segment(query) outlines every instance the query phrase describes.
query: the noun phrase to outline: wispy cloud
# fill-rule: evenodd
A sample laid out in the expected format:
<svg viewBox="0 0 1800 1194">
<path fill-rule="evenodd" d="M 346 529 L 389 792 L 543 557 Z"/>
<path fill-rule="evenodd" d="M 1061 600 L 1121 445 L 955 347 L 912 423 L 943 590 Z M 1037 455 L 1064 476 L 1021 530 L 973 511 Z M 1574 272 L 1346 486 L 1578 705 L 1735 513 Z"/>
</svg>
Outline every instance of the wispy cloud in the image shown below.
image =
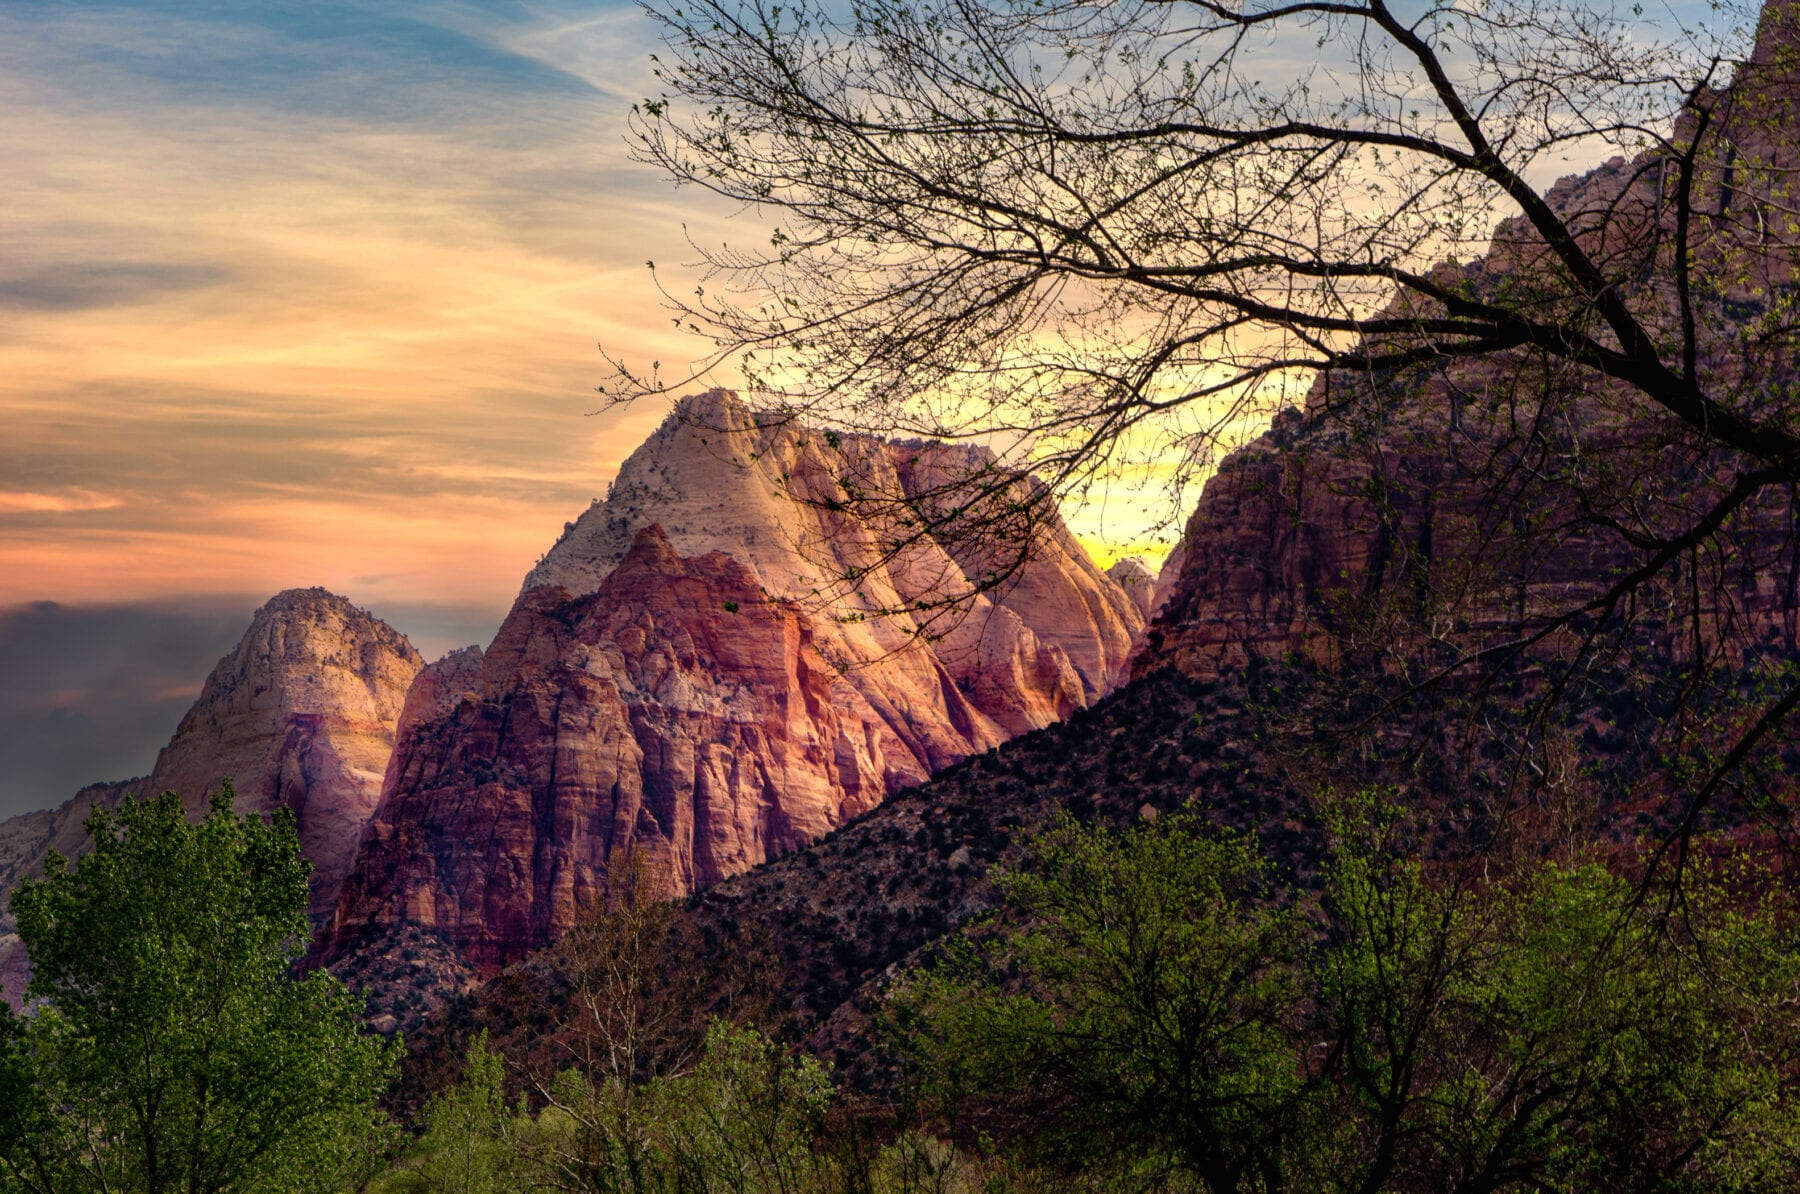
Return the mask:
<svg viewBox="0 0 1800 1194">
<path fill-rule="evenodd" d="M 28 273 L 0 273 L 0 309 L 64 312 L 151 301 L 176 292 L 221 284 L 229 277 L 218 263 L 193 264 L 178 262 L 66 261 Z"/>
<path fill-rule="evenodd" d="M 125 582 L 145 592 L 244 589 L 382 574 L 389 599 L 422 599 L 448 590 L 503 595 L 661 413 L 586 418 L 604 370 L 595 343 L 674 361 L 694 353 L 658 310 L 643 261 L 683 257 L 684 225 L 712 213 L 678 211 L 662 183 L 623 154 L 623 119 L 649 44 L 641 17 L 624 5 L 589 13 L 511 5 L 213 4 L 11 5 L 0 11 L 0 155 L 8 164 L 8 203 L 0 215 L 0 418 L 0 599 L 97 596 Z"/>
<path fill-rule="evenodd" d="M 69 490 L 57 493 L 0 490 L 0 515 L 20 513 L 68 513 L 114 509 L 125 504 L 120 497 L 84 490 Z"/>
</svg>

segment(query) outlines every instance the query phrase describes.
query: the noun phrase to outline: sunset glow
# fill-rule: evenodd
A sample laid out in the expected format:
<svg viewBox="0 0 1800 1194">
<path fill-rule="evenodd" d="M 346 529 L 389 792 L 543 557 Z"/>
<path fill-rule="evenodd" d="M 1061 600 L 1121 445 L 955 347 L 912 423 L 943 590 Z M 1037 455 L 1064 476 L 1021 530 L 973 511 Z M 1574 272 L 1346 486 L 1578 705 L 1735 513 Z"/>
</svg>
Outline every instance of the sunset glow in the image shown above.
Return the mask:
<svg viewBox="0 0 1800 1194">
<path fill-rule="evenodd" d="M 588 417 L 605 370 L 595 343 L 649 358 L 687 353 L 659 309 L 645 261 L 681 259 L 684 226 L 709 213 L 626 159 L 623 117 L 643 82 L 649 35 L 634 9 L 511 8 L 477 14 L 459 6 L 210 6 L 9 6 L 0 17 L 0 129 L 10 186 L 0 230 L 0 413 L 9 429 L 0 453 L 0 604 L 47 598 L 78 602 L 323 584 L 363 601 L 477 601 L 503 608 L 525 570 L 664 412 Z"/>
<path fill-rule="evenodd" d="M 675 187 L 629 157 L 630 104 L 653 91 L 651 22 L 630 3 L 391 4 L 360 0 L 245 5 L 199 0 L 68 5 L 27 1 L 0 6 L 0 156 L 7 181 L 0 219 L 0 692 L 0 816 L 61 802 L 80 784 L 143 772 L 251 610 L 282 588 L 322 585 L 391 620 L 428 656 L 492 635 L 525 574 L 668 411 L 665 401 L 594 415 L 610 352 L 676 374 L 707 347 L 674 329 L 658 289 L 699 285 L 693 245 L 766 238 L 764 219 Z M 1071 511 L 1075 532 L 1102 561 L 1169 546 L 1143 530 L 1169 512 L 1155 485 Z"/>
</svg>

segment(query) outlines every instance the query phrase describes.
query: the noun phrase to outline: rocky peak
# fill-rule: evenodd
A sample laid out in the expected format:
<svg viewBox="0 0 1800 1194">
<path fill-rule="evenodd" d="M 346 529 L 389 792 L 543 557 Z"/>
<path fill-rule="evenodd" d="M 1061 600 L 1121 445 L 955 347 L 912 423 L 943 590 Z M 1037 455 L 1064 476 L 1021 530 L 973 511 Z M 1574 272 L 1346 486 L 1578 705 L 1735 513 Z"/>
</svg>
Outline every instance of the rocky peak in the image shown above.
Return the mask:
<svg viewBox="0 0 1800 1194">
<path fill-rule="evenodd" d="M 604 890 L 607 858 L 624 847 L 666 860 L 673 892 L 705 886 L 801 846 L 949 764 L 1071 714 L 1115 684 L 1144 621 L 1138 602 L 1090 561 L 1046 502 L 1035 520 L 1037 554 L 985 593 L 973 581 L 997 567 L 992 544 L 894 532 L 897 522 L 860 516 L 836 500 L 846 479 L 892 497 L 915 521 L 957 476 L 995 465 L 985 449 L 828 434 L 714 391 L 687 398 L 625 463 L 608 496 L 577 519 L 534 570 L 488 651 L 457 665 L 456 681 L 427 668 L 403 722 L 385 789 L 320 954 L 336 961 L 394 932 L 428 933 L 485 968 L 503 964 L 552 939 Z M 946 591 L 964 597 L 954 617 L 934 617 Z M 1023 478 L 997 504 L 1034 493 Z"/>
<path fill-rule="evenodd" d="M 1155 598 L 1155 579 L 1141 558 L 1135 557 L 1123 557 L 1106 570 L 1106 575 L 1124 590 L 1147 622 L 1150 617 Z"/>
<path fill-rule="evenodd" d="M 309 913 L 316 924 L 330 913 L 364 823 L 374 810 L 407 690 L 424 663 L 403 634 L 344 598 L 320 588 L 281 591 L 256 612 L 239 645 L 219 662 L 159 759 L 143 791 L 177 790 L 196 814 L 225 776 L 234 779 L 240 811 L 267 811 L 286 805 L 297 814 L 303 848 L 314 867 Z"/>
<path fill-rule="evenodd" d="M 625 462 L 606 499 L 585 510 L 525 579 L 523 589 L 554 584 L 574 594 L 591 593 L 621 560 L 638 532 L 653 522 L 682 557 L 720 551 L 747 565 L 769 597 L 800 602 L 835 623 L 828 649 L 849 661 L 878 659 L 956 622 L 993 627 L 990 637 L 1007 643 L 1028 631 L 1036 645 L 1061 651 L 1078 674 L 1085 704 L 1117 683 L 1144 620 L 1134 601 L 1091 562 L 1048 501 L 1033 504 L 1032 558 L 1017 568 L 993 535 L 897 535 L 898 519 L 917 513 L 961 480 L 995 469 L 997 461 L 985 447 L 913 440 L 895 442 L 810 428 L 783 413 L 755 410 L 726 389 L 683 398 L 662 425 Z M 839 507 L 842 484 L 893 499 L 866 519 Z M 967 596 L 931 628 L 905 612 Z M 982 579 L 1002 566 L 1009 579 L 993 588 Z M 940 651 L 967 653 L 970 635 Z M 984 649 L 977 641 L 968 671 L 980 666 Z"/>
<path fill-rule="evenodd" d="M 637 531 L 630 546 L 620 562 L 619 570 L 629 574 L 669 572 L 679 570 L 682 566 L 681 559 L 669 537 L 660 524 L 651 523 Z"/>
<path fill-rule="evenodd" d="M 284 805 L 295 811 L 303 850 L 313 865 L 308 914 L 316 930 L 334 906 L 362 829 L 376 805 L 403 704 L 423 661 L 405 637 L 386 623 L 322 588 L 284 590 L 258 609 L 236 647 L 217 663 L 148 777 L 85 788 L 67 804 L 0 823 L 0 890 L 38 874 L 50 849 L 71 857 L 86 844 L 82 824 L 92 807 L 114 807 L 127 796 L 145 797 L 168 790 L 178 791 L 192 816 L 203 814 L 210 794 L 228 777 L 234 781 L 238 811 L 267 812 Z M 22 952 L 0 935 L 0 973 L 19 980 L 5 984 L 15 998 L 24 974 Z M 466 675 L 467 657 L 460 653 L 456 664 L 438 674 Z"/>
</svg>

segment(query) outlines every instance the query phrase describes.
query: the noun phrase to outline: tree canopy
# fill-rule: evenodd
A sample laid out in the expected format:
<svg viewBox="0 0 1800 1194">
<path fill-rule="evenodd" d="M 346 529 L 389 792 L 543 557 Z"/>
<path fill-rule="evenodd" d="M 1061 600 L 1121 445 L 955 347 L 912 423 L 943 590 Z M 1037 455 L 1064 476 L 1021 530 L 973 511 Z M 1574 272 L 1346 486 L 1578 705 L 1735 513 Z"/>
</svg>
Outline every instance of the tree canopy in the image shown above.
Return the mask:
<svg viewBox="0 0 1800 1194">
<path fill-rule="evenodd" d="M 683 319 L 743 360 L 752 384 L 826 411 L 938 435 L 1013 431 L 1034 438 L 1036 469 L 1063 484 L 1087 475 L 1147 418 L 1218 396 L 1199 426 L 1213 429 L 1247 402 L 1291 401 L 1297 390 L 1258 383 L 1325 370 L 1367 372 L 1524 350 L 1625 383 L 1694 431 L 1800 478 L 1800 440 L 1753 401 L 1760 382 L 1709 357 L 1704 325 L 1734 283 L 1786 280 L 1800 239 L 1788 214 L 1794 30 L 1785 3 L 1770 8 L 1754 62 L 1745 59 L 1755 15 L 1724 9 L 1709 27 L 1647 26 L 1640 17 L 1536 0 L 1395 8 L 1383 0 L 1282 3 L 861 0 L 848 5 L 702 0 L 650 7 L 666 31 L 660 94 L 639 107 L 642 154 L 674 176 L 754 206 L 777 222 L 767 245 L 704 249 L 721 289 L 677 300 Z M 1601 161 L 1609 151 L 1626 157 L 1621 185 L 1589 202 L 1548 185 L 1573 160 Z M 1795 330 L 1785 302 L 1747 336 L 1769 360 Z M 1491 257 L 1510 285 L 1482 288 L 1436 266 Z"/>
<path fill-rule="evenodd" d="M 1415 822 L 1375 796 L 1334 801 L 1335 844 L 1316 901 L 1280 887 L 1249 840 L 1221 835 L 1190 814 L 1122 832 L 1067 823 L 1043 837 L 1005 878 L 1000 929 L 909 981 L 898 1004 L 927 1088 L 1069 1176 L 1110 1172 L 1149 1186 L 1179 1175 L 1210 1191 L 1776 1190 L 1791 1187 L 1800 1114 L 1789 1076 L 1800 1046 L 1788 1001 L 1800 959 L 1780 900 L 1745 899 L 1730 863 L 1690 882 L 1686 915 L 1673 921 L 1635 897 L 1635 885 L 1591 862 L 1529 860 L 1503 871 L 1421 862 Z"/>
<path fill-rule="evenodd" d="M 20 885 L 11 904 L 32 966 L 27 1015 L 0 1015 L 0 1187 L 42 1194 L 111 1190 L 207 1192 L 335 1190 L 381 1117 L 374 1104 L 395 1073 L 399 1047 L 370 1036 L 359 1026 L 361 1002 L 324 971 L 298 978 L 292 971 L 306 943 L 307 875 L 292 812 L 279 809 L 270 821 L 234 813 L 227 783 L 199 823 L 189 823 L 175 793 L 94 812 L 85 825 L 93 848 L 74 865 L 52 853 L 42 879 Z"/>
</svg>

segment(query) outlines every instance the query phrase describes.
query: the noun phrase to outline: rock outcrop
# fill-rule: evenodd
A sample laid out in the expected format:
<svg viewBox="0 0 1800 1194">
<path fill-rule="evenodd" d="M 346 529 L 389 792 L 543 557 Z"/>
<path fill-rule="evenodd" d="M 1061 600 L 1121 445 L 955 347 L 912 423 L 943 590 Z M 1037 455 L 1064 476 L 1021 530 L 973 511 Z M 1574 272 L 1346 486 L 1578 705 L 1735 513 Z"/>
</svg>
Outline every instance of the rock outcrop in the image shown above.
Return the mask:
<svg viewBox="0 0 1800 1194">
<path fill-rule="evenodd" d="M 1142 560 L 1136 557 L 1126 557 L 1116 561 L 1105 573 L 1126 592 L 1147 622 L 1155 605 L 1157 581 Z"/>
<path fill-rule="evenodd" d="M 375 808 L 404 700 L 423 661 L 401 633 L 340 597 L 318 588 L 281 592 L 257 611 L 239 645 L 216 665 L 147 778 L 87 787 L 62 806 L 0 822 L 0 890 L 37 875 L 49 850 L 72 856 L 86 841 L 82 823 L 94 806 L 113 807 L 125 796 L 178 791 L 193 816 L 206 810 L 208 796 L 227 776 L 234 781 L 239 811 L 269 811 L 285 805 L 296 812 L 303 849 L 314 866 L 308 914 L 317 927 L 333 909 L 363 826 Z"/>
<path fill-rule="evenodd" d="M 803 845 L 941 768 L 1083 708 L 1117 683 L 1143 622 L 1135 598 L 1095 567 L 1058 519 L 1037 519 L 1033 557 L 1001 573 L 1004 545 L 895 532 L 902 521 L 864 517 L 834 498 L 851 476 L 868 491 L 883 486 L 921 514 L 961 476 L 993 465 L 980 450 L 823 434 L 753 410 L 720 391 L 685 401 L 624 467 L 607 500 L 586 511 L 538 565 L 492 646 L 451 684 L 424 673 L 403 723 L 382 799 L 320 954 L 335 961 L 402 926 L 442 936 L 479 967 L 498 967 L 553 939 L 604 892 L 608 860 L 627 848 L 663 862 L 672 894 L 708 885 Z"/>
<path fill-rule="evenodd" d="M 74 855 L 86 838 L 83 823 L 95 808 L 108 809 L 116 806 L 127 794 L 140 790 L 147 782 L 147 776 L 129 780 L 95 784 L 84 787 L 72 799 L 54 808 L 35 811 L 0 821 L 0 893 L 8 893 L 22 881 L 41 876 L 44 861 L 52 850 L 67 857 Z M 9 905 L 0 900 L 0 934 L 10 933 L 14 922 Z"/>
<path fill-rule="evenodd" d="M 308 915 L 316 927 L 330 915 L 363 827 L 376 806 L 406 694 L 424 662 L 403 634 L 345 599 L 320 588 L 282 591 L 257 611 L 240 644 L 213 669 L 198 697 L 161 753 L 143 792 L 179 792 L 195 814 L 224 777 L 233 778 L 239 811 L 266 812 L 285 805 L 296 813 L 303 850 L 313 866 Z"/>
<path fill-rule="evenodd" d="M 41 877 L 45 861 L 52 850 L 69 858 L 81 849 L 86 837 L 83 823 L 96 808 L 109 810 L 148 781 L 141 778 L 86 786 L 70 800 L 54 808 L 22 814 L 0 822 L 0 996 L 17 1007 L 30 974 L 24 950 L 14 931 L 16 923 L 7 896 L 22 881 Z"/>
<path fill-rule="evenodd" d="M 1152 626 L 1133 666 L 1136 675 L 1170 664 L 1203 679 L 1289 652 L 1316 662 L 1474 653 L 1549 627 L 1552 619 L 1591 601 L 1595 619 L 1625 611 L 1604 604 L 1608 586 L 1708 519 L 1748 467 L 1639 390 L 1522 351 L 1445 358 L 1417 370 L 1320 376 L 1303 409 L 1282 411 L 1262 438 L 1228 457 L 1209 481 L 1158 587 Z M 1800 156 L 1792 132 L 1800 123 L 1800 89 L 1792 80 L 1800 17 L 1790 5 L 1766 10 L 1755 53 L 1727 90 L 1693 98 L 1713 111 L 1697 153 L 1691 254 L 1708 281 L 1698 292 L 1700 384 L 1758 418 L 1759 395 L 1795 383 L 1795 361 L 1770 352 L 1757 328 L 1777 295 L 1792 294 L 1800 248 L 1774 217 Z M 1637 648 L 1673 660 L 1722 649 L 1726 660 L 1758 647 L 1793 652 L 1800 641 L 1800 552 L 1792 494 L 1771 485 L 1719 522 L 1713 550 L 1674 560 L 1628 604 Z M 1646 155 L 1559 180 L 1546 196 L 1594 259 L 1605 263 L 1645 327 L 1678 331 L 1669 257 L 1675 215 L 1663 164 Z M 1433 271 L 1443 288 L 1478 295 L 1531 288 L 1559 275 L 1539 235 L 1520 216 L 1499 225 L 1486 258 Z M 1542 652 L 1573 650 L 1572 641 L 1546 631 Z M 1422 304 L 1395 301 L 1389 314 L 1426 314 Z M 1568 301 L 1547 283 L 1542 304 Z M 1692 134 L 1691 110 L 1676 125 Z"/>
</svg>

